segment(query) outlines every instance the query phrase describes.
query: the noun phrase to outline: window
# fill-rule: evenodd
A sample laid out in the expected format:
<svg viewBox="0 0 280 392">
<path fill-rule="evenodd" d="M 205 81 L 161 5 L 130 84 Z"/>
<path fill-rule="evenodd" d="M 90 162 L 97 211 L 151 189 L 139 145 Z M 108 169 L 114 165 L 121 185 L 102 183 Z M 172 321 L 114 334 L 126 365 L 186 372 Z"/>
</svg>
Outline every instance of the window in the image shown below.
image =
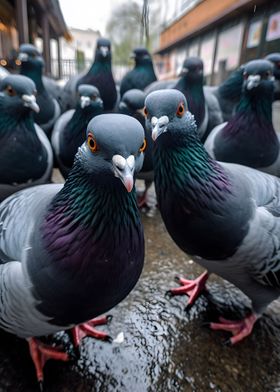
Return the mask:
<svg viewBox="0 0 280 392">
<path fill-rule="evenodd" d="M 209 76 L 212 72 L 213 59 L 215 46 L 215 36 L 213 35 L 209 35 L 204 37 L 201 44 L 200 55 L 201 59 L 203 60 L 204 66 L 204 74 Z"/>
</svg>

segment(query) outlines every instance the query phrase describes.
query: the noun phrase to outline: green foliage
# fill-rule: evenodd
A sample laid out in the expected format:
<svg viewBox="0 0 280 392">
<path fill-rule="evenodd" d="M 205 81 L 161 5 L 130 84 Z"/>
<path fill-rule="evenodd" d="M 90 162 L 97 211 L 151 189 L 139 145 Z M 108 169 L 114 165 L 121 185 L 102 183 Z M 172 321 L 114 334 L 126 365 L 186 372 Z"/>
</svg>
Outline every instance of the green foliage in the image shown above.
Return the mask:
<svg viewBox="0 0 280 392">
<path fill-rule="evenodd" d="M 140 40 L 142 11 L 140 6 L 135 2 L 129 0 L 113 10 L 111 18 L 108 23 L 106 29 L 108 38 L 111 40 L 113 53 L 113 62 L 116 64 L 129 65 L 129 57 L 133 48 L 140 45 Z"/>
</svg>

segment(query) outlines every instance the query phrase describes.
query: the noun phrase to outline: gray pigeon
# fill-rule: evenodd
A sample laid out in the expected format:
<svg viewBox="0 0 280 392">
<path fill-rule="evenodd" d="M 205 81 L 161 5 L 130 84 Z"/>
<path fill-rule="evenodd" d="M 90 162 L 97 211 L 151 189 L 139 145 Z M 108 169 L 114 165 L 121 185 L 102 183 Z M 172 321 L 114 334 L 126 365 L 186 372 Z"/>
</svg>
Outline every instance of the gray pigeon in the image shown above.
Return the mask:
<svg viewBox="0 0 280 392">
<path fill-rule="evenodd" d="M 212 329 L 219 329 L 232 332 L 234 336 L 230 338 L 230 343 L 235 344 L 250 334 L 255 323 L 272 301 L 280 296 L 280 180 L 276 177 L 241 165 L 217 162 L 209 156 L 198 137 L 194 117 L 186 109 L 188 105 L 182 92 L 171 90 L 162 90 L 150 94 L 145 101 L 147 112 L 146 126 L 152 131 L 152 137 L 155 142 L 154 151 L 154 161 L 155 183 L 159 209 L 169 234 L 182 250 L 192 256 L 195 261 L 208 270 L 194 281 L 182 278 L 180 280 L 182 287 L 170 290 L 174 294 L 187 294 L 190 298 L 188 303 L 193 303 L 203 288 L 210 273 L 215 273 L 232 283 L 240 289 L 251 299 L 253 308 L 252 313 L 246 316 L 243 320 L 231 321 L 221 318 L 219 323 L 210 323 Z"/>
<path fill-rule="evenodd" d="M 76 108 L 63 113 L 57 121 L 53 130 L 51 141 L 59 168 L 65 179 L 71 170 L 78 147 L 82 145 L 86 136 L 86 129 L 89 122 L 94 116 L 102 113 L 103 109 L 103 102 L 100 96 L 99 90 L 95 87 L 91 85 L 85 85 L 83 84 L 78 87 L 78 98 Z"/>
<path fill-rule="evenodd" d="M 145 132 L 145 136 L 146 144 L 144 154 L 144 160 L 143 165 L 141 171 L 137 174 L 137 178 L 145 181 L 145 187 L 144 191 L 138 198 L 138 206 L 141 207 L 147 206 L 147 193 L 153 182 L 154 175 L 153 168 L 153 159 L 152 154 L 153 144 L 150 132 L 146 130 L 145 123 L 144 108 L 145 96 L 144 92 L 138 89 L 132 89 L 125 92 L 123 96 L 119 105 L 119 112 L 125 114 L 129 115 L 135 118 L 140 122 L 143 127 Z"/>
<path fill-rule="evenodd" d="M 55 348 L 48 347 L 39 340 L 39 336 L 52 334 L 65 329 L 74 329 L 74 337 L 79 329 L 91 336 L 91 326 L 87 321 L 112 308 L 128 295 L 138 280 L 142 270 L 144 258 L 144 241 L 142 225 L 136 201 L 133 175 L 141 169 L 143 158 L 142 147 L 144 139 L 144 130 L 140 123 L 131 117 L 119 114 L 108 114 L 95 117 L 89 124 L 87 130 L 87 139 L 77 153 L 74 165 L 64 185 L 51 184 L 34 187 L 17 193 L 4 201 L 0 206 L 0 327 L 20 337 L 28 339 L 31 355 L 36 368 L 38 381 L 42 383 L 44 362 L 49 358 L 67 360 L 68 356 Z"/>
<path fill-rule="evenodd" d="M 243 92 L 235 114 L 228 122 L 215 127 L 208 137 L 205 143 L 205 148 L 212 157 L 220 161 L 237 163 L 258 169 L 274 175 L 280 176 L 280 149 L 279 140 L 272 123 L 272 109 L 274 85 L 273 67 L 269 60 L 254 60 L 247 63 L 244 67 L 244 75 Z"/>
<path fill-rule="evenodd" d="M 273 72 L 275 79 L 275 85 L 274 96 L 274 100 L 280 100 L 280 53 L 278 52 L 274 52 L 276 53 L 271 53 L 265 57 L 265 59 L 270 61 L 273 65 Z"/>
<path fill-rule="evenodd" d="M 0 200 L 19 190 L 33 185 L 42 184 L 50 181 L 53 165 L 53 155 L 51 146 L 44 132 L 34 121 L 32 111 L 39 112 L 39 107 L 35 99 L 36 89 L 34 82 L 30 79 L 21 75 L 10 75 L 3 79 L 0 84 Z"/>
<path fill-rule="evenodd" d="M 50 139 L 51 132 L 54 125 L 61 112 L 60 107 L 56 99 L 51 96 L 45 86 L 43 79 L 43 73 L 44 61 L 42 56 L 34 45 L 28 44 L 21 44 L 19 51 L 19 58 L 21 62 L 21 66 L 20 71 L 21 75 L 27 76 L 33 80 L 36 86 L 37 92 L 37 101 L 40 108 L 40 112 L 34 116 L 35 120 L 45 132 Z"/>
</svg>

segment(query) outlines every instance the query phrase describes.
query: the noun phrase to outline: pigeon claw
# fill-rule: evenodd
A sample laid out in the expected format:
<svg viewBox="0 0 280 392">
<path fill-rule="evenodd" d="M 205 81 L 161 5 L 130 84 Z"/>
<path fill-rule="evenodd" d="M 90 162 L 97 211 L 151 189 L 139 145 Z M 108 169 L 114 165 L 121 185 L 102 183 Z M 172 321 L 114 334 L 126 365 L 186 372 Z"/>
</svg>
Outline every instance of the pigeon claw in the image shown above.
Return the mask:
<svg viewBox="0 0 280 392">
<path fill-rule="evenodd" d="M 181 287 L 175 288 L 169 290 L 172 295 L 181 295 L 185 294 L 189 297 L 187 305 L 186 310 L 189 310 L 201 293 L 205 288 L 205 285 L 207 280 L 209 276 L 207 271 L 204 272 L 204 273 L 194 280 L 190 280 L 183 278 L 179 277 L 175 277 L 176 281 L 181 284 Z"/>
<path fill-rule="evenodd" d="M 239 342 L 251 334 L 254 325 L 259 316 L 253 313 L 241 320 L 236 321 L 228 320 L 222 317 L 219 318 L 220 323 L 210 323 L 210 328 L 213 330 L 222 330 L 230 332 L 234 335 L 226 341 L 226 345 L 233 345 Z"/>
<path fill-rule="evenodd" d="M 106 332 L 100 331 L 95 328 L 96 326 L 101 325 L 108 324 L 112 319 L 112 315 L 107 315 L 109 316 L 101 316 L 97 318 L 95 318 L 87 322 L 74 327 L 71 330 L 73 338 L 74 347 L 76 348 L 80 346 L 81 341 L 84 337 L 89 336 L 99 340 L 102 340 L 112 342 L 112 338 Z"/>
<path fill-rule="evenodd" d="M 60 349 L 60 348 L 49 346 L 45 344 L 34 338 L 30 338 L 28 341 L 30 353 L 36 370 L 37 379 L 39 384 L 40 390 L 43 390 L 43 369 L 46 362 L 50 359 L 65 361 L 69 361 L 69 355 L 65 352 Z"/>
</svg>

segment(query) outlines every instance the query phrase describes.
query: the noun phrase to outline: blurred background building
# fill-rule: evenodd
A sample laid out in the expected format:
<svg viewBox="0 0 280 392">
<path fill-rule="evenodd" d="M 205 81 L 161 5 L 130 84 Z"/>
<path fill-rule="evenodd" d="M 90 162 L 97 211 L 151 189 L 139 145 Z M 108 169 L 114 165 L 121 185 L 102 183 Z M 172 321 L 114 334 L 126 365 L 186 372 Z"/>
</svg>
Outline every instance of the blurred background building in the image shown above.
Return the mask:
<svg viewBox="0 0 280 392">
<path fill-rule="evenodd" d="M 0 64 L 11 70 L 16 66 L 16 61 L 17 51 L 20 44 L 28 42 L 33 43 L 39 38 L 42 40 L 42 48 L 45 61 L 45 70 L 48 75 L 52 73 L 51 65 L 52 61 L 51 54 L 51 43 L 55 47 L 57 59 L 61 59 L 60 41 L 60 37 L 64 37 L 65 40 L 70 41 L 71 37 L 63 17 L 58 0 L 0 0 Z M 60 62 L 57 71 L 58 77 L 61 73 Z"/>
<path fill-rule="evenodd" d="M 233 70 L 241 64 L 254 58 L 262 57 L 271 52 L 280 51 L 280 0 L 224 0 L 220 1 L 214 0 L 186 0 L 170 1 L 166 0 L 161 8 L 161 20 L 162 20 L 159 45 L 155 52 L 158 73 L 161 79 L 165 79 L 175 77 L 180 69 L 183 61 L 188 56 L 200 56 L 204 62 L 204 70 L 207 83 L 218 84 Z"/>
</svg>

